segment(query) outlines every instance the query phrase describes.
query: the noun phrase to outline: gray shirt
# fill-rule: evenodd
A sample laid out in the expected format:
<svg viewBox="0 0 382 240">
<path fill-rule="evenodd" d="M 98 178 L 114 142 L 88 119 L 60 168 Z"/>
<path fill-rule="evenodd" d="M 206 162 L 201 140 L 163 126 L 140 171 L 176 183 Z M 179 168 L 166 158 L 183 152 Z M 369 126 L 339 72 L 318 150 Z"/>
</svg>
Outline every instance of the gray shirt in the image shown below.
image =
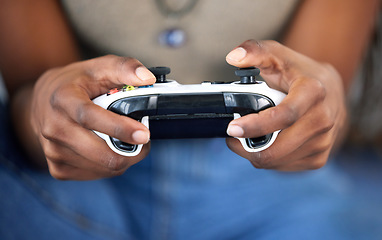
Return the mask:
<svg viewBox="0 0 382 240">
<path fill-rule="evenodd" d="M 206 80 L 219 81 L 232 81 L 235 77 L 231 68 L 225 61 L 226 54 L 236 46 L 248 39 L 275 39 L 285 27 L 298 4 L 299 0 L 198 0 L 194 6 L 181 16 L 172 17 L 161 12 L 158 6 L 154 0 L 143 0 L 139 1 L 127 0 L 100 0 L 96 1 L 88 0 L 63 0 L 64 7 L 77 34 L 86 44 L 98 50 L 102 54 L 114 54 L 133 57 L 139 60 L 147 66 L 167 66 L 172 69 L 171 78 L 183 83 L 199 83 Z M 161 45 L 158 39 L 160 34 L 167 29 L 179 28 L 186 34 L 186 41 L 183 47 L 171 48 Z M 174 9 L 178 9 L 191 0 L 163 0 L 162 2 Z"/>
</svg>

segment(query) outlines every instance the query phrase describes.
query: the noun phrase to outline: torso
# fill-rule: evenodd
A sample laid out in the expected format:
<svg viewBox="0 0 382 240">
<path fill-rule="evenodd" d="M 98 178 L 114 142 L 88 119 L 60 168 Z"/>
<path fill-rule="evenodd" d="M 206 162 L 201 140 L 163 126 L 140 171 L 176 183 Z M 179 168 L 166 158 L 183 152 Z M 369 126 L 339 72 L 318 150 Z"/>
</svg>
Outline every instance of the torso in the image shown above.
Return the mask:
<svg viewBox="0 0 382 240">
<path fill-rule="evenodd" d="M 183 83 L 199 83 L 206 80 L 219 81 L 229 81 L 234 80 L 233 68 L 225 62 L 225 55 L 236 46 L 248 39 L 275 39 L 285 27 L 297 5 L 298 0 L 237 0 L 233 1 L 211 0 L 198 1 L 195 6 L 182 16 L 175 18 L 166 17 L 159 9 L 154 0 L 138 2 L 129 0 L 100 1 L 82 0 L 64 0 L 63 5 L 75 30 L 84 43 L 94 48 L 102 54 L 114 54 L 133 57 L 138 59 L 147 66 L 167 66 L 172 69 L 171 78 Z M 187 34 L 187 39 L 184 45 L 178 48 L 172 48 L 161 45 L 158 40 L 159 35 L 163 30 L 175 27 L 182 29 Z M 178 2 L 184 3 L 188 1 L 167 1 L 170 6 L 174 6 Z"/>
</svg>

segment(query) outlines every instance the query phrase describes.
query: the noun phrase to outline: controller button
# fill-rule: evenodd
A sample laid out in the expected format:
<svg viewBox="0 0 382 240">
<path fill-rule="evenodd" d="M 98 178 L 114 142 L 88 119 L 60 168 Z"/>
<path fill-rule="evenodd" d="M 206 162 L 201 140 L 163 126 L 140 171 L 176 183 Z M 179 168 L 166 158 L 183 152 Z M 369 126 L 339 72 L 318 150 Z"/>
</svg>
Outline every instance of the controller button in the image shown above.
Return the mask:
<svg viewBox="0 0 382 240">
<path fill-rule="evenodd" d="M 122 91 L 125 92 L 126 91 L 130 91 L 135 89 L 135 87 L 130 85 L 126 85 L 122 87 Z"/>
<path fill-rule="evenodd" d="M 147 85 L 143 86 L 139 86 L 138 88 L 150 88 L 154 86 L 152 85 Z"/>
<path fill-rule="evenodd" d="M 109 90 L 109 92 L 107 94 L 108 96 L 116 93 L 120 91 L 116 88 L 113 89 Z"/>
</svg>

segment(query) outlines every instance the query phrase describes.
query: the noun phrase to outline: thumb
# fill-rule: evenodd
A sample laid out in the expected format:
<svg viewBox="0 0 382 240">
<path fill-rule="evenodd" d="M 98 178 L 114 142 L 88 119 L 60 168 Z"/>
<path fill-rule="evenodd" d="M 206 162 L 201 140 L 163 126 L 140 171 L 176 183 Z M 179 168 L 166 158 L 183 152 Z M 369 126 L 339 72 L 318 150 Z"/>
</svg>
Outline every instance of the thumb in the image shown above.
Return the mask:
<svg viewBox="0 0 382 240">
<path fill-rule="evenodd" d="M 248 40 L 231 51 L 226 57 L 226 61 L 231 65 L 242 68 L 255 66 L 260 69 L 262 76 L 268 84 L 270 86 L 279 90 L 288 91 L 291 81 L 295 80 L 297 71 L 294 70 L 301 68 L 301 62 L 310 62 L 300 54 L 290 49 L 275 41 L 270 40 L 262 41 Z"/>
<path fill-rule="evenodd" d="M 109 55 L 97 58 L 86 61 L 87 68 L 87 73 L 93 81 L 92 82 L 99 86 L 102 85 L 105 91 L 112 88 L 123 85 L 141 86 L 154 84 L 156 79 L 152 72 L 147 69 L 143 64 L 136 59 L 127 57 L 121 57 L 113 55 Z M 93 86 L 87 86 L 91 88 Z"/>
<path fill-rule="evenodd" d="M 234 66 L 243 68 L 246 67 L 255 66 L 263 70 L 267 70 L 270 68 L 274 69 L 274 68 L 279 66 L 278 70 L 284 61 L 285 52 L 287 48 L 275 41 L 268 40 L 264 41 L 248 40 L 237 47 L 230 52 L 226 57 L 226 61 L 230 64 Z"/>
</svg>

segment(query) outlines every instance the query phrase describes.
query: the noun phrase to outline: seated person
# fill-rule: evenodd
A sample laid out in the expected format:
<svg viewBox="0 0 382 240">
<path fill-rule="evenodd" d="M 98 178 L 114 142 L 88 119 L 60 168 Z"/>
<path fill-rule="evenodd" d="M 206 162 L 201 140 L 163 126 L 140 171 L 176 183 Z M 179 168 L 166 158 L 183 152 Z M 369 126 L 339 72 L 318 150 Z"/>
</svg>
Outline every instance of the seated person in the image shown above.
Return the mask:
<svg viewBox="0 0 382 240">
<path fill-rule="evenodd" d="M 330 162 L 325 166 L 331 153 L 345 132 L 346 113 L 345 96 L 372 32 L 379 1 L 282 0 L 274 1 L 170 1 L 141 2 L 127 1 L 65 1 L 4 1 L 1 10 L 0 68 L 10 97 L 9 109 L 2 108 L 1 172 L 2 202 L 0 237 L 9 238 L 69 239 L 323 239 L 371 239 L 381 233 L 372 223 L 378 223 L 378 218 L 363 211 L 346 188 L 346 179 Z M 155 78 L 146 66 L 166 65 L 174 69 L 171 77 L 181 83 L 199 83 L 205 80 L 231 81 L 234 77 L 232 67 L 258 67 L 268 85 L 288 95 L 278 106 L 234 120 L 228 126 L 227 133 L 234 137 L 257 137 L 282 129 L 275 143 L 263 152 L 247 153 L 235 138 L 227 138 L 227 147 L 223 139 L 163 140 L 150 142 L 150 130 L 135 120 L 114 114 L 93 104 L 92 99 L 124 84 L 139 86 L 154 84 Z M 134 157 L 124 157 L 114 152 L 91 130 L 96 130 L 132 144 L 145 144 L 141 154 Z M 10 130 L 4 113 L 8 111 L 19 143 L 10 140 Z M 31 168 L 30 164 L 47 169 L 54 178 L 61 180 L 101 180 L 80 182 L 55 180 L 44 171 Z M 280 41 L 256 41 L 247 39 L 276 39 Z M 87 60 L 83 60 L 91 51 L 96 55 Z"/>
</svg>

